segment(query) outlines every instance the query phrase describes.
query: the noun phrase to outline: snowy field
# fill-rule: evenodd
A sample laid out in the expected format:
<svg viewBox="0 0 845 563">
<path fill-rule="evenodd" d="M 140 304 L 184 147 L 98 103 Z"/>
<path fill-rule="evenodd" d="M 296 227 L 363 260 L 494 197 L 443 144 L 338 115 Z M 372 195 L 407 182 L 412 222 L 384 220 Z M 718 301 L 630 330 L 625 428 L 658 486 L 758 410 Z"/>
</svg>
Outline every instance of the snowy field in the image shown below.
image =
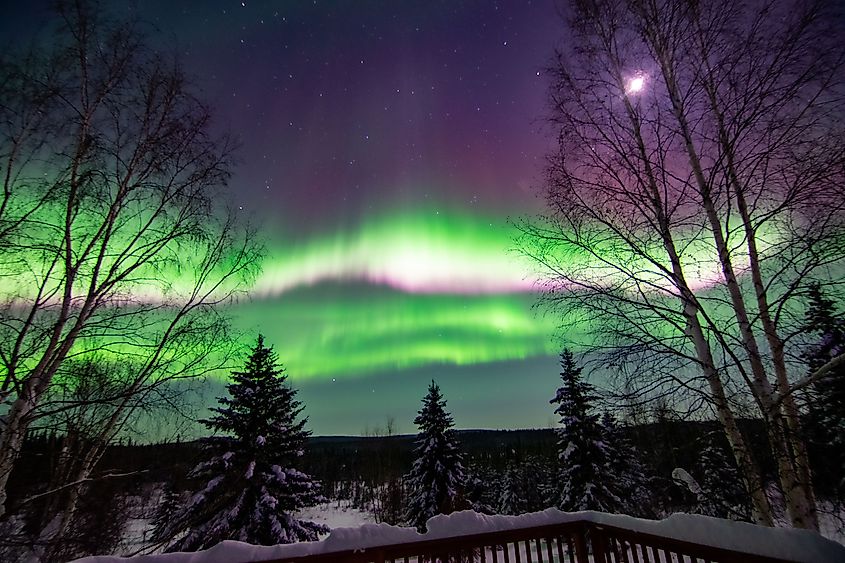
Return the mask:
<svg viewBox="0 0 845 563">
<path fill-rule="evenodd" d="M 330 529 L 358 527 L 365 524 L 375 524 L 375 519 L 372 514 L 350 507 L 348 501 L 335 501 L 326 503 L 304 510 L 298 514 L 298 518 L 304 520 L 308 520 L 328 526 Z M 330 534 L 324 534 L 321 539 L 326 537 Z"/>
<path fill-rule="evenodd" d="M 350 507 L 348 501 L 333 501 L 308 508 L 297 515 L 299 519 L 313 521 L 327 526 L 331 529 L 342 528 L 354 528 L 362 525 L 375 523 L 375 519 L 372 514 Z M 142 510 L 139 514 L 132 514 L 127 523 L 124 539 L 115 555 L 125 557 L 142 554 L 158 554 L 161 550 L 148 541 L 152 530 L 151 518 L 145 517 Z M 321 539 L 328 537 L 329 533 L 321 535 Z"/>
</svg>

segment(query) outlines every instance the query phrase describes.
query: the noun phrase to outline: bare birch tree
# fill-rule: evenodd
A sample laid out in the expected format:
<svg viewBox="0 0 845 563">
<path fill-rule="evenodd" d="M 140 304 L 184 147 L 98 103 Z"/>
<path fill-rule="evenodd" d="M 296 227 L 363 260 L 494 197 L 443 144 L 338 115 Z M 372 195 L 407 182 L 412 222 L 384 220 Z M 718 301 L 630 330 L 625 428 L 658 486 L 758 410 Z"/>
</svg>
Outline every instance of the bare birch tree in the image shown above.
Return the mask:
<svg viewBox="0 0 845 563">
<path fill-rule="evenodd" d="M 808 377 L 801 359 L 800 321 L 807 289 L 814 279 L 838 293 L 845 260 L 845 207 L 843 111 L 843 47 L 827 2 L 648 0 L 575 0 L 570 11 L 571 44 L 560 52 L 552 71 L 553 122 L 559 137 L 559 151 L 550 158 L 546 195 L 549 212 L 538 221 L 522 224 L 521 248 L 542 267 L 546 303 L 563 314 L 565 330 L 592 330 L 620 362 L 645 362 L 649 369 L 624 383 L 642 394 L 684 393 L 690 401 L 705 401 L 721 422 L 751 498 L 755 521 L 772 526 L 773 515 L 759 466 L 738 427 L 736 414 L 750 401 L 764 423 L 792 526 L 818 529 L 809 461 L 800 428 L 800 414 L 793 393 L 845 359 L 837 358 Z"/>
<path fill-rule="evenodd" d="M 228 137 L 214 133 L 210 110 L 196 98 L 178 63 L 148 49 L 139 25 L 112 20 L 101 7 L 89 2 L 61 2 L 53 40 L 24 55 L 4 52 L 0 61 L 0 174 L 3 184 L 0 206 L 0 409 L 0 517 L 6 508 L 6 485 L 29 425 L 57 405 L 44 403 L 66 361 L 95 353 L 113 362 L 126 362 L 129 376 L 96 434 L 97 442 L 108 443 L 143 399 L 173 379 L 202 376 L 225 356 L 231 343 L 219 305 L 228 302 L 256 272 L 260 253 L 251 231 L 241 226 L 226 204 L 224 189 L 230 174 L 233 144 Z M 89 472 L 100 452 L 96 447 L 80 465 L 82 473 Z"/>
</svg>

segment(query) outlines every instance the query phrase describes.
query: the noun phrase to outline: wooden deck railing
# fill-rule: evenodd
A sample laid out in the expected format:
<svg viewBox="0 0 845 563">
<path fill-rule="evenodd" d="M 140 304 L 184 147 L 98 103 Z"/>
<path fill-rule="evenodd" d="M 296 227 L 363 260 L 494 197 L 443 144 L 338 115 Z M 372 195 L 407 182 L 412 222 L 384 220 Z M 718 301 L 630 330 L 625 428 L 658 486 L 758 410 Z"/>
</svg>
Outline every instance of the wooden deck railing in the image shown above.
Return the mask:
<svg viewBox="0 0 845 563">
<path fill-rule="evenodd" d="M 788 560 L 762 556 L 674 539 L 586 521 L 576 521 L 536 527 L 490 532 L 351 550 L 272 560 L 267 563 L 386 563 L 468 563 L 472 562 L 493 563 L 719 563 L 782 563 Z"/>
</svg>

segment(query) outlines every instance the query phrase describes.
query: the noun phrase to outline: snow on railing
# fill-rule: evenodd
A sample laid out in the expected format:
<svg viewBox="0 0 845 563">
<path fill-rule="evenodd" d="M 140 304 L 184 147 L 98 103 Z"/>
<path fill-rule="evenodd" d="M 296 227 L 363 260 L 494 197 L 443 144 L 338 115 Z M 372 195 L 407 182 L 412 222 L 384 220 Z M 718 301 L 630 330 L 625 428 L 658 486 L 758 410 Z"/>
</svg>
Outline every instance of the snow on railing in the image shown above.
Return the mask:
<svg viewBox="0 0 845 563">
<path fill-rule="evenodd" d="M 426 535 L 412 529 L 380 524 L 368 524 L 355 528 L 337 528 L 323 541 L 274 546 L 256 546 L 229 540 L 203 552 L 141 556 L 130 559 L 134 563 L 229 563 L 264 562 L 281 563 L 388 562 L 419 563 L 476 561 L 498 563 L 606 563 L 745 562 L 754 563 L 794 561 L 819 563 L 845 561 L 845 547 L 806 530 L 768 528 L 696 515 L 676 514 L 664 520 L 657 521 L 593 512 L 564 513 L 554 509 L 518 516 L 492 516 L 466 511 L 430 518 Z M 110 563 L 127 560 L 111 557 L 85 558 L 78 563 Z"/>
</svg>

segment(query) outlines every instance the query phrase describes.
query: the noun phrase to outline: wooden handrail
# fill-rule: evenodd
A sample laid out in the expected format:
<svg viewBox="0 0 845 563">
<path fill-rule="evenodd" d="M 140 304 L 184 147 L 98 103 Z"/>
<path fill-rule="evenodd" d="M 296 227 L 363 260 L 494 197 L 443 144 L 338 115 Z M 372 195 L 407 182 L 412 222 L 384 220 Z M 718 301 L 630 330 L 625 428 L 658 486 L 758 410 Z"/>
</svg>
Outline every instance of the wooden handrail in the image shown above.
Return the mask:
<svg viewBox="0 0 845 563">
<path fill-rule="evenodd" d="M 604 524 L 588 523 L 587 528 L 590 535 L 594 555 L 599 544 L 607 554 L 604 559 L 609 562 L 622 561 L 640 562 L 645 561 L 661 561 L 658 553 L 675 554 L 679 561 L 692 560 L 759 563 L 782 563 L 790 560 L 748 553 L 735 550 L 666 537 Z M 623 546 L 631 554 L 630 559 L 621 554 Z M 595 561 L 603 561 L 597 556 Z"/>
<path fill-rule="evenodd" d="M 713 563 L 786 563 L 790 560 L 751 554 L 739 551 L 665 537 L 583 520 L 563 523 L 423 540 L 412 542 L 269 560 L 263 563 L 378 563 L 393 562 L 414 563 L 433 562 L 453 563 L 477 562 L 488 563 L 588 563 L 592 560 L 597 563 L 658 563 L 703 561 Z"/>
</svg>

